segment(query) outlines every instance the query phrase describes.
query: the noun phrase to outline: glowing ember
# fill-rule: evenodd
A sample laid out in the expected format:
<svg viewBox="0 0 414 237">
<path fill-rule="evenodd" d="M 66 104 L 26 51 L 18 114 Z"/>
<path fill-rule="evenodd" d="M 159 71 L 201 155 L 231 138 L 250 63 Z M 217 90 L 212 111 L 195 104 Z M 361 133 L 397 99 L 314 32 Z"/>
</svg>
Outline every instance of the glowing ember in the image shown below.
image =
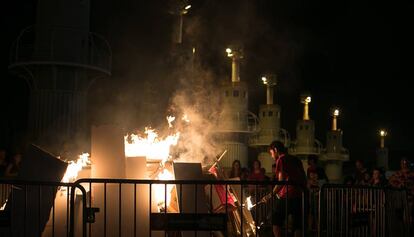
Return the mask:
<svg viewBox="0 0 414 237">
<path fill-rule="evenodd" d="M 75 180 L 77 178 L 78 174 L 82 169 L 90 164 L 89 154 L 88 153 L 84 153 L 78 156 L 80 157 L 75 161 L 70 161 L 65 174 L 61 182 L 68 183 Z"/>
<path fill-rule="evenodd" d="M 167 206 L 170 204 L 171 198 L 171 193 L 174 186 L 175 185 L 171 185 L 158 184 L 154 185 L 153 185 L 155 197 L 155 200 L 157 204 L 159 211 L 164 208 L 165 208 L 165 202 L 166 200 Z M 174 179 L 173 174 L 166 169 L 164 169 L 160 172 L 158 176 L 158 180 L 172 180 Z"/>
<path fill-rule="evenodd" d="M 188 123 L 190 122 L 190 121 L 187 114 L 184 114 L 182 118 L 182 120 Z"/>
<path fill-rule="evenodd" d="M 172 135 L 170 135 L 164 138 L 158 138 L 158 134 L 152 129 L 146 128 L 145 132 L 146 136 L 142 136 L 133 134 L 125 136 L 125 155 L 128 157 L 145 156 L 149 159 L 166 161 L 170 155 L 170 147 L 177 145 L 178 140 L 181 134 L 178 132 Z"/>
<path fill-rule="evenodd" d="M 175 119 L 175 117 L 173 116 L 167 116 L 167 118 L 166 118 L 168 122 L 169 126 L 169 128 L 172 128 L 173 127 L 172 123 Z"/>
</svg>

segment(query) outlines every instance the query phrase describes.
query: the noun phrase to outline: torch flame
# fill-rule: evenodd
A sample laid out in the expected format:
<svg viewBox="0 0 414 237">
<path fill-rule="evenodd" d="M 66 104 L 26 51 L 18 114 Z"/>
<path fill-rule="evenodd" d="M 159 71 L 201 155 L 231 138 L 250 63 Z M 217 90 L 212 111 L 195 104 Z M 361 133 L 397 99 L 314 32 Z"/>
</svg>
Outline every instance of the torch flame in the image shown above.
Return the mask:
<svg viewBox="0 0 414 237">
<path fill-rule="evenodd" d="M 75 180 L 77 178 L 78 174 L 82 169 L 90 164 L 89 154 L 88 153 L 84 153 L 78 156 L 80 157 L 75 161 L 70 161 L 66 170 L 66 172 L 61 182 L 68 183 Z"/>
<path fill-rule="evenodd" d="M 251 200 L 251 196 L 250 196 L 246 198 L 247 209 L 250 211 L 253 207 L 252 201 Z"/>
</svg>

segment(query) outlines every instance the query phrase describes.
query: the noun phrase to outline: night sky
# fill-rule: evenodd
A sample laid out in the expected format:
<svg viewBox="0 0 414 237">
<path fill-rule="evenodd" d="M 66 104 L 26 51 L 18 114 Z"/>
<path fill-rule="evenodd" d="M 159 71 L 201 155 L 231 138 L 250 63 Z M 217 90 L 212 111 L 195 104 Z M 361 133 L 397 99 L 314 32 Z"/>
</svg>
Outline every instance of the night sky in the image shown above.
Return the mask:
<svg viewBox="0 0 414 237">
<path fill-rule="evenodd" d="M 184 45 L 197 47 L 200 63 L 218 80 L 230 80 L 230 62 L 224 53 L 228 44 L 237 43 L 244 45 L 245 55 L 241 70 L 241 80 L 249 82 L 250 110 L 257 113 L 258 105 L 265 102 L 265 88 L 258 83 L 261 73 L 272 72 L 278 74 L 279 84 L 276 89 L 275 100 L 282 108 L 282 125 L 295 138 L 295 124 L 302 114 L 302 106 L 299 102 L 299 95 L 306 90 L 313 95 L 309 113 L 316 124 L 316 137 L 324 143 L 326 130 L 330 127 L 329 111 L 331 106 L 339 106 L 342 112 L 338 127 L 344 130 L 344 146 L 351 150 L 351 159 L 362 158 L 369 162 L 374 160 L 374 152 L 379 143 L 378 128 L 385 128 L 390 132 L 385 144 L 398 156 L 404 153 L 413 154 L 414 132 L 409 114 L 413 107 L 409 83 L 413 78 L 413 4 L 408 1 L 327 1 L 292 0 L 286 1 L 264 0 L 259 1 L 239 0 L 199 0 L 191 2 L 192 7 L 184 22 Z M 94 124 L 102 121 L 119 121 L 121 116 L 125 124 L 143 126 L 139 111 L 143 98 L 139 96 L 145 83 L 154 86 L 160 104 L 168 105 L 169 96 L 174 89 L 174 80 L 169 78 L 171 71 L 178 71 L 171 61 L 173 45 L 171 38 L 173 17 L 168 13 L 167 0 L 135 1 L 91 0 L 91 30 L 104 36 L 111 45 L 113 53 L 112 77 L 97 81 L 91 89 L 89 96 L 89 121 Z M 25 136 L 29 90 L 24 80 L 9 74 L 7 70 L 10 46 L 22 28 L 35 23 L 36 1 L 24 0 L 13 0 L 2 4 L 2 27 L 0 97 L 1 118 L 0 131 L 2 146 L 13 146 L 22 142 Z M 159 106 L 159 114 L 165 115 L 167 107 Z"/>
</svg>

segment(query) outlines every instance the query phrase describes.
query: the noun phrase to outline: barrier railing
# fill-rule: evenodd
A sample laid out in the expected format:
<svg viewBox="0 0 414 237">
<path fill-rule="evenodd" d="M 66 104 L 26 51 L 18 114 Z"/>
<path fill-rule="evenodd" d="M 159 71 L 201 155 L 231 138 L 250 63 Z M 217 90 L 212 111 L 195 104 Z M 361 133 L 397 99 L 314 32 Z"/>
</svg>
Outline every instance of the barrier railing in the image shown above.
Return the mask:
<svg viewBox="0 0 414 237">
<path fill-rule="evenodd" d="M 337 185 L 323 185 L 320 195 L 319 224 L 319 236 L 380 236 L 409 236 L 409 216 L 406 190 L 401 189 L 383 188 L 367 187 L 361 186 L 361 187 Z"/>
<path fill-rule="evenodd" d="M 0 190 L 9 190 L 4 210 L 0 210 L 0 236 L 91 236 L 247 236 L 272 236 L 272 226 L 275 216 L 271 214 L 282 209 L 285 221 L 282 227 L 283 236 L 291 236 L 293 228 L 290 222 L 291 199 L 277 200 L 275 196 L 267 202 L 258 204 L 262 197 L 268 194 L 274 185 L 286 185 L 286 182 L 271 182 L 212 180 L 173 180 L 169 181 L 153 180 L 107 179 L 82 179 L 72 183 L 40 182 L 0 180 L 0 187 L 8 187 Z M 410 236 L 409 215 L 406 190 L 400 189 L 346 186 L 340 185 L 324 185 L 320 192 L 310 192 L 302 195 L 300 228 L 303 236 L 307 229 L 305 223 L 308 217 L 306 201 L 310 205 L 309 214 L 314 218 L 319 218 L 318 236 Z"/>
<path fill-rule="evenodd" d="M 268 203 L 255 205 L 258 200 L 265 194 L 265 190 L 271 190 L 275 184 L 285 185 L 287 182 L 269 182 L 214 180 L 141 180 L 119 179 L 81 179 L 76 182 L 76 186 L 83 186 L 90 191 L 91 197 L 88 201 L 87 207 L 90 211 L 89 220 L 86 228 L 87 236 L 206 236 L 272 236 L 272 211 L 275 206 L 275 199 L 270 199 Z M 288 236 L 291 229 L 286 221 L 283 228 L 284 236 Z M 300 224 L 303 230 L 304 222 L 304 214 L 302 209 Z M 282 200 L 287 211 L 290 199 Z M 284 212 L 285 220 L 288 220 L 289 212 Z M 247 197 L 253 202 L 248 203 Z M 254 190 L 254 194 L 249 191 Z"/>
<path fill-rule="evenodd" d="M 84 211 L 86 204 L 84 197 L 86 197 L 86 193 L 82 186 L 75 187 L 75 184 L 55 182 L 47 182 L 25 181 L 0 179 L 0 187 L 7 187 L 1 190 L 6 190 L 7 194 L 4 206 L 0 212 L 0 236 L 4 237 L 13 236 L 35 236 L 50 237 L 57 236 L 86 236 L 83 231 L 85 224 Z M 75 191 L 79 192 L 76 195 Z"/>
</svg>

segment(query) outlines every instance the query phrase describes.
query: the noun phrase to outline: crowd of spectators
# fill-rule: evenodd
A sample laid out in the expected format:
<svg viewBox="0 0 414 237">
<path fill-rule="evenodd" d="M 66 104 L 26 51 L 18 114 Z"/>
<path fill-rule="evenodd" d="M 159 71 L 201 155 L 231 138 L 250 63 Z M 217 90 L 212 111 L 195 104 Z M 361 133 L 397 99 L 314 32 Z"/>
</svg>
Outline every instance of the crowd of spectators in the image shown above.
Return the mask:
<svg viewBox="0 0 414 237">
<path fill-rule="evenodd" d="M 411 211 L 414 200 L 414 172 L 407 159 L 403 158 L 400 163 L 400 169 L 394 172 L 390 172 L 387 179 L 385 170 L 380 167 L 368 168 L 362 160 L 356 160 L 353 171 L 350 175 L 346 175 L 343 179 L 343 184 L 350 186 L 357 186 L 378 187 L 403 188 L 408 191 L 408 201 Z M 306 171 L 309 197 L 309 211 L 308 228 L 311 230 L 316 230 L 317 226 L 317 211 L 318 195 L 322 185 L 329 183 L 328 177 L 321 165 L 319 165 L 317 156 L 311 155 L 308 158 L 308 167 Z M 251 168 L 243 168 L 239 160 L 235 160 L 230 171 L 229 178 L 240 178 L 240 180 L 261 181 L 272 180 L 276 180 L 275 173 L 275 165 L 272 166 L 272 172 L 267 175 L 259 160 L 254 160 Z M 254 196 L 254 192 L 258 189 L 249 187 L 247 190 Z M 269 192 L 269 190 L 265 190 L 265 192 Z"/>
</svg>

